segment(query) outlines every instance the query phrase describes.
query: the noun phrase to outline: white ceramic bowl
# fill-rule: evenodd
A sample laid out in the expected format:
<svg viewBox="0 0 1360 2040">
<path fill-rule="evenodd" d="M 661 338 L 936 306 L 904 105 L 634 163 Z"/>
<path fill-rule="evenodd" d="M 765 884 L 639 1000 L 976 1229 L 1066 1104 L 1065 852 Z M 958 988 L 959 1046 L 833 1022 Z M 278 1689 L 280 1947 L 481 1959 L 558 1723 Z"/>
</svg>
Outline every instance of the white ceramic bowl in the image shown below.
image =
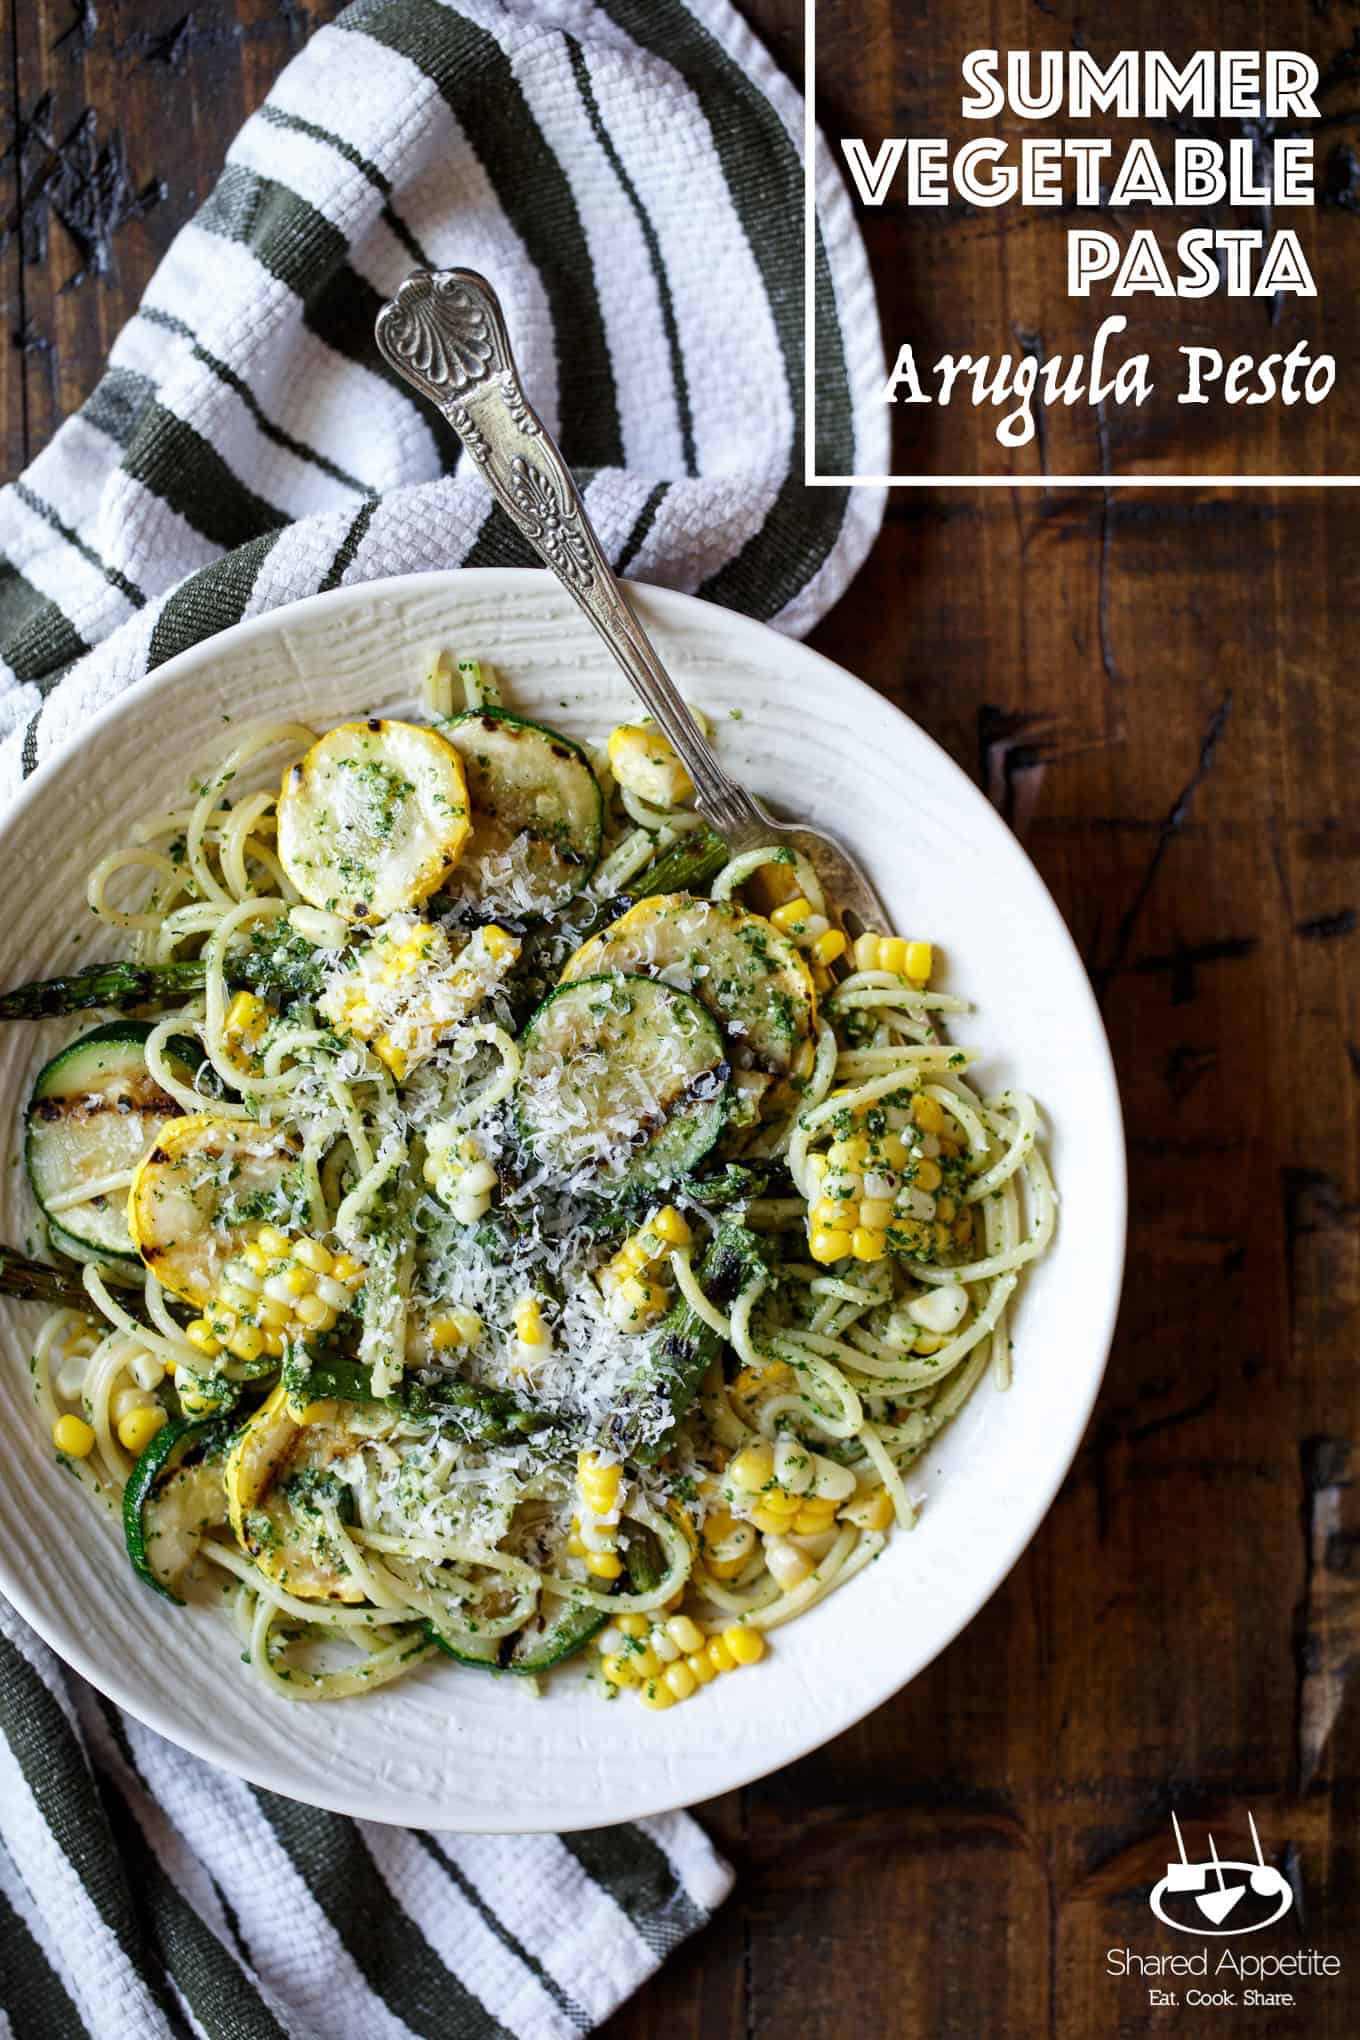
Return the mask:
<svg viewBox="0 0 1360 2040">
<path fill-rule="evenodd" d="M 231 1628 L 210 1611 L 167 1607 L 132 1577 L 116 1522 L 91 1506 L 58 1466 L 32 1405 L 27 1356 L 37 1310 L 0 1302 L 0 1418 L 8 1459 L 0 1500 L 0 1589 L 69 1664 L 153 1729 L 217 1764 L 301 1801 L 398 1824 L 479 1831 L 557 1830 L 598 1825 L 691 1803 L 778 1768 L 847 1727 L 915 1676 L 979 1609 L 1027 1545 L 1072 1460 L 1101 1378 L 1121 1284 L 1126 1178 L 1117 1090 L 1101 1021 L 1073 943 L 1038 875 L 987 801 L 939 748 L 899 712 L 825 659 L 754 622 L 680 594 L 636 590 L 641 611 L 686 692 L 713 715 L 724 761 L 756 789 L 844 836 L 872 873 L 899 930 L 935 939 L 952 989 L 975 1001 L 977 1013 L 956 1035 L 984 1047 L 983 1084 L 1022 1083 L 1042 1101 L 1062 1210 L 1055 1247 L 1024 1282 L 1014 1322 L 1015 1382 L 1006 1396 L 982 1387 L 910 1483 L 927 1504 L 914 1534 L 894 1536 L 882 1560 L 775 1638 L 766 1660 L 662 1716 L 625 1701 L 609 1709 L 580 1677 L 562 1677 L 535 1703 L 505 1680 L 437 1663 L 372 1696 L 319 1707 L 276 1701 L 242 1667 Z M 39 771 L 0 829 L 8 908 L 0 924 L 0 985 L 55 971 L 112 948 L 83 905 L 85 872 L 141 814 L 183 797 L 190 768 L 220 753 L 235 727 L 266 714 L 316 724 L 413 707 L 426 657 L 441 644 L 495 663 L 514 706 L 596 741 L 630 708 L 628 693 L 589 629 L 545 572 L 492 570 L 409 577 L 333 592 L 242 624 L 162 667 L 94 720 L 82 740 Z M 15 1154 L 28 1080 L 70 1023 L 0 1028 L 0 1089 Z M 0 1238 L 22 1244 L 34 1218 L 20 1166 L 2 1172 Z"/>
</svg>

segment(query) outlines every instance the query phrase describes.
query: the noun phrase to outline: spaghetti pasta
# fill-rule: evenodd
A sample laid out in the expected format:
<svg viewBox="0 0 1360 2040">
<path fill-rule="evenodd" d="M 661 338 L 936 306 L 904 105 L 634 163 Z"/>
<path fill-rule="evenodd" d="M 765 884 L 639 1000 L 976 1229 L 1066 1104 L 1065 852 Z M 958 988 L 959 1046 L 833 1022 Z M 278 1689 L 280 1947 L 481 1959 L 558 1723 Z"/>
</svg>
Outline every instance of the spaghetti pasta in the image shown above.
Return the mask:
<svg viewBox="0 0 1360 2040">
<path fill-rule="evenodd" d="M 91 1156 L 45 1196 L 56 1250 L 85 1212 L 128 1204 L 128 1247 L 84 1256 L 89 1309 L 52 1311 L 34 1344 L 35 1409 L 49 1430 L 79 1414 L 91 1441 L 70 1463 L 89 1494 L 126 1505 L 133 1564 L 174 1599 L 224 1574 L 250 1666 L 276 1699 L 336 1700 L 373 1690 L 437 1656 L 535 1677 L 595 1639 L 601 1687 L 663 1709 L 762 1653 L 765 1637 L 853 1578 L 918 1511 L 911 1469 L 985 1379 L 1007 1388 L 1018 1286 L 1057 1223 L 1037 1104 L 1018 1090 L 979 1094 L 968 1079 L 974 1052 L 943 1036 L 966 1002 L 903 973 L 815 966 L 798 928 L 836 914 L 806 860 L 771 845 L 732 858 L 708 885 L 659 897 L 644 920 L 618 919 L 617 896 L 641 897 L 660 852 L 672 867 L 701 818 L 684 802 L 667 807 L 603 772 L 569 741 L 509 715 L 490 670 L 441 654 L 425 683 L 447 785 L 458 782 L 461 715 L 529 732 L 471 834 L 487 894 L 396 864 L 408 846 L 455 839 L 390 723 L 352 724 L 324 833 L 279 822 L 317 736 L 294 722 L 248 731 L 182 802 L 149 816 L 90 875 L 89 904 L 149 968 L 197 957 L 203 989 L 117 1037 L 120 1077 L 158 1115 L 141 1158 Z M 793 933 L 738 904 L 755 877 L 807 903 Z M 554 859 L 572 874 L 565 906 L 506 911 Z M 362 904 L 377 864 L 405 904 L 376 918 Z M 283 787 L 251 783 L 273 758 L 288 761 Z"/>
</svg>

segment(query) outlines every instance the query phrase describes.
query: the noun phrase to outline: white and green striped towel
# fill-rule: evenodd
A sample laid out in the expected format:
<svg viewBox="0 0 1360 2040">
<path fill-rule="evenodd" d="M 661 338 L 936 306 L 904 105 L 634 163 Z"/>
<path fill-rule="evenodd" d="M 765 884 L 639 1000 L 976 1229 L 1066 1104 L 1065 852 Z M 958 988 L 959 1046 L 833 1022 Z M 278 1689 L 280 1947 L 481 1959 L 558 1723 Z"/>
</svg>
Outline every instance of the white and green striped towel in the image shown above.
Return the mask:
<svg viewBox="0 0 1360 2040">
<path fill-rule="evenodd" d="M 79 732 L 89 712 L 186 646 L 240 619 L 321 589 L 401 571 L 526 560 L 449 434 L 383 365 L 371 337 L 376 308 L 416 264 L 483 269 L 504 298 L 527 383 L 587 486 L 589 509 L 618 567 L 805 632 L 842 592 L 873 542 L 883 510 L 877 491 L 805 488 L 801 104 L 725 0 L 358 0 L 292 62 L 240 136 L 211 198 L 177 237 L 90 399 L 0 500 L 0 797 Z M 726 1895 L 731 1874 L 685 1815 L 561 1839 L 412 1834 L 318 1812 L 245 1785 L 176 1749 L 81 1685 L 8 1610 L 0 1611 L 0 2040 L 139 2040 L 191 2033 L 224 2040 L 565 2037 L 598 2024 Z M 819 157 L 816 438 L 821 472 L 881 472 L 887 465 L 882 359 L 873 293 L 852 213 L 829 156 Z"/>
</svg>

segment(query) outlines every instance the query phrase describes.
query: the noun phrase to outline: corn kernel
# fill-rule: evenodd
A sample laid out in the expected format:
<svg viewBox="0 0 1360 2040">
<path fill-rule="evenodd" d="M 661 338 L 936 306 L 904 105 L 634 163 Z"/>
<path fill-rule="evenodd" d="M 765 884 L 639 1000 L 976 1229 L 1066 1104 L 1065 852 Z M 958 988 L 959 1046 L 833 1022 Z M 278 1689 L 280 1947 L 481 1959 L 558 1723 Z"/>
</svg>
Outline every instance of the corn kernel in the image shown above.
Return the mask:
<svg viewBox="0 0 1360 2040">
<path fill-rule="evenodd" d="M 264 1350 L 263 1338 L 260 1330 L 252 1325 L 242 1325 L 237 1328 L 228 1342 L 228 1349 L 238 1358 L 248 1363 L 258 1359 Z"/>
<path fill-rule="evenodd" d="M 682 1615 L 674 1615 L 668 1620 L 665 1626 L 668 1634 L 679 1650 L 685 1653 L 694 1653 L 702 1647 L 703 1634 L 690 1617 Z"/>
<path fill-rule="evenodd" d="M 641 1330 L 666 1311 L 669 1301 L 668 1293 L 662 1285 L 637 1274 L 629 1274 L 616 1284 L 608 1298 L 607 1308 L 610 1319 L 618 1329 L 626 1332 Z"/>
<path fill-rule="evenodd" d="M 714 1552 L 706 1552 L 704 1560 L 705 1568 L 712 1578 L 719 1582 L 726 1582 L 736 1578 L 743 1572 L 750 1559 L 750 1549 L 738 1552 L 735 1547 L 724 1556 Z M 751 1548 L 754 1549 L 754 1534 Z"/>
<path fill-rule="evenodd" d="M 810 1207 L 809 1216 L 814 1228 L 828 1231 L 852 1229 L 859 1215 L 859 1206 L 854 1200 L 823 1197 Z"/>
<path fill-rule="evenodd" d="M 631 1664 L 625 1657 L 611 1654 L 601 1658 L 601 1671 L 605 1679 L 612 1685 L 621 1687 L 636 1684 L 636 1675 Z"/>
<path fill-rule="evenodd" d="M 323 1299 L 313 1293 L 299 1297 L 294 1307 L 296 1319 L 309 1330 L 326 1330 L 335 1322 L 335 1312 Z"/>
<path fill-rule="evenodd" d="M 363 1264 L 350 1254 L 344 1252 L 335 1259 L 331 1272 L 335 1278 L 348 1284 L 355 1284 L 364 1274 Z"/>
<path fill-rule="evenodd" d="M 830 1264 L 848 1256 L 852 1252 L 851 1234 L 843 1230 L 818 1228 L 812 1231 L 809 1240 L 809 1250 L 813 1260 L 822 1264 Z"/>
<path fill-rule="evenodd" d="M 685 1660 L 698 1685 L 705 1685 L 711 1682 L 717 1674 L 717 1669 L 708 1655 L 706 1649 L 699 1649 Z"/>
<path fill-rule="evenodd" d="M 257 1242 L 251 1242 L 242 1249 L 240 1259 L 253 1274 L 263 1278 L 268 1272 L 270 1264 L 268 1255 L 261 1250 Z"/>
<path fill-rule="evenodd" d="M 802 924 L 806 922 L 812 913 L 810 902 L 800 895 L 778 907 L 769 916 L 772 925 L 785 934 L 794 935 Z"/>
<path fill-rule="evenodd" d="M 892 1501 L 884 1487 L 878 1486 L 848 1505 L 842 1512 L 844 1519 L 867 1531 L 881 1532 L 889 1528 L 894 1520 L 895 1512 Z"/>
<path fill-rule="evenodd" d="M 942 1181 L 942 1174 L 938 1164 L 929 1157 L 923 1157 L 917 1165 L 915 1177 L 915 1187 L 926 1192 L 934 1192 L 939 1188 Z"/>
<path fill-rule="evenodd" d="M 619 1617 L 615 1626 L 626 1636 L 637 1638 L 645 1637 L 649 1626 L 645 1617 L 637 1614 L 627 1614 Z"/>
<path fill-rule="evenodd" d="M 664 1683 L 669 1689 L 674 1700 L 679 1702 L 691 1697 L 697 1689 L 698 1682 L 685 1661 L 678 1660 L 667 1666 L 664 1676 Z"/>
<path fill-rule="evenodd" d="M 725 1635 L 710 1638 L 706 1647 L 706 1654 L 713 1669 L 717 1673 L 727 1672 L 735 1668 L 736 1660 L 729 1646 Z"/>
<path fill-rule="evenodd" d="M 284 1352 L 286 1341 L 283 1329 L 270 1325 L 261 1328 L 264 1353 L 272 1358 L 281 1358 Z"/>
<path fill-rule="evenodd" d="M 475 1343 L 484 1328 L 479 1314 L 469 1309 L 458 1308 L 445 1312 L 430 1322 L 430 1342 L 437 1352 Z"/>
<path fill-rule="evenodd" d="M 644 1704 L 655 1711 L 664 1711 L 676 1703 L 676 1697 L 664 1680 L 652 1679 L 642 1686 L 640 1696 Z"/>
<path fill-rule="evenodd" d="M 974 1228 L 973 1213 L 966 1211 L 955 1221 L 953 1232 L 955 1243 L 961 1247 L 970 1246 L 973 1240 Z"/>
<path fill-rule="evenodd" d="M 608 756 L 610 767 L 619 785 L 639 797 L 660 806 L 674 806 L 691 798 L 694 790 L 690 777 L 669 741 L 661 731 L 653 727 L 624 724 L 614 729 L 608 741 Z"/>
<path fill-rule="evenodd" d="M 69 1457 L 80 1459 L 88 1457 L 93 1450 L 96 1442 L 96 1435 L 93 1429 L 84 1419 L 69 1413 L 58 1418 L 53 1427 L 53 1440 L 57 1450 Z"/>
<path fill-rule="evenodd" d="M 333 1257 L 325 1246 L 312 1238 L 304 1236 L 295 1243 L 292 1250 L 295 1261 L 311 1273 L 319 1275 L 330 1275 L 333 1269 Z"/>
<path fill-rule="evenodd" d="M 861 1226 L 882 1231 L 891 1223 L 893 1212 L 893 1201 L 891 1197 L 885 1198 L 867 1198 L 862 1201 L 859 1208 L 859 1222 Z"/>
<path fill-rule="evenodd" d="M 853 959 L 857 969 L 866 971 L 876 969 L 878 958 L 879 937 L 871 933 L 864 933 L 857 938 L 853 951 Z"/>
<path fill-rule="evenodd" d="M 732 1460 L 727 1470 L 728 1477 L 733 1486 L 747 1493 L 758 1493 L 768 1485 L 773 1478 L 774 1458 L 772 1445 L 763 1442 L 743 1447 Z"/>
<path fill-rule="evenodd" d="M 847 942 L 844 932 L 833 928 L 820 935 L 812 945 L 811 952 L 816 962 L 823 966 L 828 966 L 840 958 L 846 952 Z"/>
<path fill-rule="evenodd" d="M 736 1663 L 745 1666 L 758 1662 L 765 1653 L 765 1639 L 760 1631 L 738 1624 L 734 1624 L 723 1632 L 722 1639 Z"/>
<path fill-rule="evenodd" d="M 661 1672 L 661 1661 L 649 1643 L 645 1642 L 638 1647 L 628 1650 L 628 1660 L 637 1676 L 644 1679 L 653 1679 L 659 1677 Z"/>
<path fill-rule="evenodd" d="M 791 1526 L 793 1533 L 803 1536 L 818 1535 L 830 1528 L 834 1520 L 836 1505 L 809 1501 L 800 1509 Z"/>
<path fill-rule="evenodd" d="M 919 983 L 924 983 L 931 977 L 933 966 L 933 950 L 930 942 L 920 941 L 913 941 L 906 944 L 905 971 L 908 976 Z"/>
<path fill-rule="evenodd" d="M 945 1116 L 942 1108 L 936 1100 L 923 1093 L 917 1093 L 912 1099 L 912 1117 L 919 1128 L 927 1134 L 938 1135 L 944 1130 Z"/>
<path fill-rule="evenodd" d="M 616 1552 L 587 1552 L 585 1560 L 587 1572 L 595 1577 L 608 1580 L 618 1579 L 623 1571 L 622 1561 Z"/>
<path fill-rule="evenodd" d="M 517 1305 L 514 1314 L 514 1325 L 517 1337 L 525 1346 L 546 1347 L 551 1343 L 548 1329 L 544 1320 L 539 1302 L 536 1297 L 528 1297 Z"/>
<path fill-rule="evenodd" d="M 883 1258 L 887 1250 L 886 1230 L 861 1226 L 856 1228 L 852 1236 L 852 1251 L 855 1258 L 863 1262 L 872 1262 Z"/>
<path fill-rule="evenodd" d="M 224 1017 L 223 1032 L 227 1041 L 253 1050 L 259 1042 L 269 1015 L 269 1009 L 261 999 L 247 991 L 240 991 L 232 1000 Z"/>
<path fill-rule="evenodd" d="M 895 1173 L 900 1173 L 905 1167 L 908 1159 L 906 1147 L 899 1134 L 890 1133 L 881 1142 L 880 1151 L 881 1159 L 888 1169 Z"/>
<path fill-rule="evenodd" d="M 648 1221 L 646 1229 L 656 1234 L 670 1245 L 680 1247 L 691 1244 L 693 1237 L 692 1230 L 682 1213 L 673 1205 L 662 1206 Z"/>
<path fill-rule="evenodd" d="M 212 1327 L 206 1319 L 200 1318 L 192 1321 L 185 1326 L 185 1336 L 198 1351 L 208 1358 L 214 1358 L 222 1352 L 222 1343 L 214 1335 Z"/>
<path fill-rule="evenodd" d="M 117 1437 L 124 1448 L 134 1455 L 140 1455 L 167 1421 L 167 1413 L 158 1403 L 131 1410 L 117 1425 Z"/>
<path fill-rule="evenodd" d="M 794 1518 L 787 1512 L 776 1512 L 762 1506 L 752 1509 L 749 1520 L 763 1535 L 782 1535 Z"/>
</svg>

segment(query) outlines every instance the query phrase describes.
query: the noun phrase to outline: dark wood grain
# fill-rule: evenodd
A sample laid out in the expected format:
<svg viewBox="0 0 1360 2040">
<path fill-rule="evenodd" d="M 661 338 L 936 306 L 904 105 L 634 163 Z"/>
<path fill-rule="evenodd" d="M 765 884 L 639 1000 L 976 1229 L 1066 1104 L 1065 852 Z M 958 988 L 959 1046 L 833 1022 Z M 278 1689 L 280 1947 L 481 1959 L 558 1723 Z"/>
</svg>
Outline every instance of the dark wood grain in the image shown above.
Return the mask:
<svg viewBox="0 0 1360 2040">
<path fill-rule="evenodd" d="M 607 2029 L 611 2040 L 764 2040 L 780 2034 L 934 2036 L 1272 2032 L 1342 2037 L 1360 2030 L 1356 1866 L 1360 1734 L 1351 1688 L 1360 1656 L 1355 1435 L 1360 1311 L 1360 738 L 1347 627 L 1360 599 L 1360 544 L 1345 493 L 1078 494 L 1055 482 L 1047 493 L 899 493 L 869 568 L 813 641 L 903 705 L 978 778 L 1018 832 L 1059 902 L 1101 994 L 1123 1086 L 1132 1167 L 1130 1280 L 1107 1383 L 1071 1479 L 1028 1553 L 978 1620 L 908 1690 L 837 1742 L 768 1781 L 699 1810 L 740 1871 L 730 1905 Z M 286 56 L 331 9 L 254 0 L 100 0 L 91 37 L 70 0 L 12 10 L 6 137 L 43 108 L 55 149 L 31 157 L 22 204 L 7 160 L 0 407 L 10 472 L 85 392 L 159 253 L 208 187 L 232 134 Z M 1107 1947 L 1162 1948 L 1145 1896 L 1164 1863 L 1173 1803 L 1193 1840 L 1244 1836 L 1247 1808 L 1300 1892 L 1300 1918 L 1268 1945 L 1314 1944 L 1341 1955 L 1351 1976 L 1300 1985 L 1294 2012 L 1157 2013 L 1139 1983 L 1105 1975 Z M 1354 7 L 1227 0 L 1196 8 L 1133 0 L 1084 16 L 1092 44 L 1348 47 Z M 904 0 L 823 0 L 821 88 L 828 119 L 888 133 L 909 24 L 918 37 L 927 11 Z M 1062 315 L 1061 286 L 1020 227 L 952 251 L 976 305 L 1006 324 Z M 127 163 L 120 215 L 83 242 L 51 214 L 41 174 L 82 120 Z M 1356 355 L 1349 217 L 1315 225 L 1328 321 L 1346 373 Z M 793 74 L 801 69 L 801 0 L 746 0 L 746 11 Z M 905 280 L 891 264 L 881 278 L 889 330 L 902 326 L 912 290 L 935 318 L 930 269 Z M 1348 397 L 1317 430 L 1339 466 L 1360 467 L 1360 424 Z M 1012 1 L 989 10 L 979 40 L 1023 42 L 1035 14 Z M 927 105 L 940 67 L 924 66 L 914 88 Z M 937 10 L 944 47 L 964 10 Z"/>
</svg>

